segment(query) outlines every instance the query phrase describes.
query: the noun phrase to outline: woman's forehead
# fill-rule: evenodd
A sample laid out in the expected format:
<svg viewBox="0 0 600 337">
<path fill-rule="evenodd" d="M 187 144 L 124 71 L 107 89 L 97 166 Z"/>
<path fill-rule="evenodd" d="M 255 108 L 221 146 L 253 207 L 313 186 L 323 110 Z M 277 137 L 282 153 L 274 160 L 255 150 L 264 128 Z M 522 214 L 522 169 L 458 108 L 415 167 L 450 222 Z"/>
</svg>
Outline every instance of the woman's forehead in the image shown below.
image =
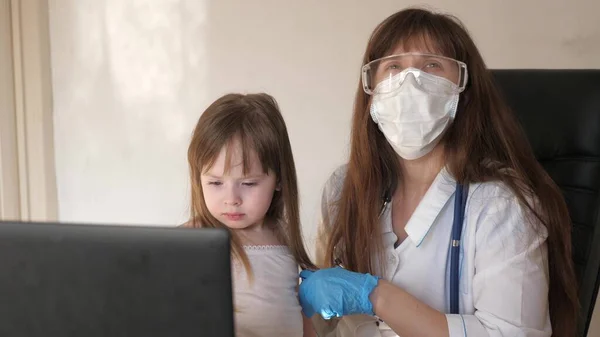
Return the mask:
<svg viewBox="0 0 600 337">
<path fill-rule="evenodd" d="M 422 53 L 446 56 L 441 50 L 438 45 L 438 43 L 425 34 L 418 34 L 402 39 L 393 46 L 390 50 L 385 56 L 395 55 L 399 54 L 408 53 Z"/>
</svg>

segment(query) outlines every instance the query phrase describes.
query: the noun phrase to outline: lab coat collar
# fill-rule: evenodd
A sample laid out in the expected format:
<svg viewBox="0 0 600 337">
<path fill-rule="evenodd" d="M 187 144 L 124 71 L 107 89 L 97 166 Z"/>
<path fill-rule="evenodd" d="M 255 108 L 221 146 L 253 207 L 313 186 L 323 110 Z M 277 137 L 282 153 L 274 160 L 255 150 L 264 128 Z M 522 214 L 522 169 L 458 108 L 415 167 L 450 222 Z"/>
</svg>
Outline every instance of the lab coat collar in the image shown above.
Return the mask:
<svg viewBox="0 0 600 337">
<path fill-rule="evenodd" d="M 432 184 L 415 210 L 405 227 L 405 231 L 418 248 L 425 238 L 442 209 L 454 194 L 456 189 L 456 180 L 444 167 L 437 175 Z M 388 233 L 393 231 L 392 226 L 391 206 L 388 206 L 383 223 L 383 233 Z"/>
</svg>

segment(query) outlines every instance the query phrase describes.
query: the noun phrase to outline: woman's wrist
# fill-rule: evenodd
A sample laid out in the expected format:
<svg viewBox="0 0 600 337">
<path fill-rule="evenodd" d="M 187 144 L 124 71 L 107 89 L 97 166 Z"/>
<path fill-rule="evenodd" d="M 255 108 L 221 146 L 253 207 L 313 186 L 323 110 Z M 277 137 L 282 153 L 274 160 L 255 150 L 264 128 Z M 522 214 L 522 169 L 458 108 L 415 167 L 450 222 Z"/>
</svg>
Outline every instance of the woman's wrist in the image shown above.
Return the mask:
<svg viewBox="0 0 600 337">
<path fill-rule="evenodd" d="M 379 309 L 383 306 L 384 296 L 382 296 L 382 293 L 385 292 L 385 289 L 387 281 L 383 280 L 384 279 L 379 279 L 377 285 L 372 291 L 369 296 L 369 299 L 372 305 L 372 308 L 375 315 L 378 315 Z"/>
</svg>

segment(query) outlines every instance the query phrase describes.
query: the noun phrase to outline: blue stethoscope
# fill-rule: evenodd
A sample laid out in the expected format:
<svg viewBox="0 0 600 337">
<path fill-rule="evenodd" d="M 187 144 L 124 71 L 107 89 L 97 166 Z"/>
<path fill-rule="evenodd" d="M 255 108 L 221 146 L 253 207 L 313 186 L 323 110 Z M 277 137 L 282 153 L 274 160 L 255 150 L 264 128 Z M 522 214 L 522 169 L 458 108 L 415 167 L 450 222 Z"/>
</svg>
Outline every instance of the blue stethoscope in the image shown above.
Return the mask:
<svg viewBox="0 0 600 337">
<path fill-rule="evenodd" d="M 465 186 L 457 183 L 454 201 L 454 213 L 451 238 L 450 257 L 450 314 L 459 314 L 459 263 L 461 238 L 464 220 L 464 216 L 468 192 L 468 185 Z"/>
<path fill-rule="evenodd" d="M 461 184 L 457 183 L 454 198 L 454 214 L 451 234 L 450 249 L 450 296 L 449 300 L 450 304 L 450 314 L 459 314 L 459 268 L 460 248 L 464 217 L 468 192 L 468 185 L 465 186 Z M 391 202 L 391 193 L 386 193 L 379 217 L 383 214 L 389 202 Z M 341 266 L 340 260 L 336 259 L 334 264 Z"/>
</svg>

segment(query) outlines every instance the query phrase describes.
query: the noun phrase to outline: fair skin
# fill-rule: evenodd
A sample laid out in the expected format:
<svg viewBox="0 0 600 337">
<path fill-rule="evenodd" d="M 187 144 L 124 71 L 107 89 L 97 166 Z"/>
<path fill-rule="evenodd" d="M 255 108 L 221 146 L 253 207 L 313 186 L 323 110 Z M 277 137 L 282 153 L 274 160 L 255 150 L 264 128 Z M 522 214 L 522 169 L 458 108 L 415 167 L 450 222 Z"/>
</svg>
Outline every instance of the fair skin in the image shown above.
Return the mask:
<svg viewBox="0 0 600 337">
<path fill-rule="evenodd" d="M 230 164 L 229 171 L 225 170 L 227 162 L 227 146 L 223 147 L 212 167 L 202 174 L 201 181 L 206 205 L 211 215 L 229 228 L 240 238 L 242 245 L 281 245 L 272 229 L 265 225 L 265 216 L 270 206 L 274 194 L 279 188 L 274 172 L 269 171 L 265 173 L 255 152 L 249 153 L 249 166 L 245 175 L 243 167 L 242 147 L 238 139 L 233 139 L 230 148 Z M 303 314 L 304 337 L 316 337 L 312 324 Z"/>
<path fill-rule="evenodd" d="M 449 333 L 445 314 L 432 308 L 399 287 L 385 280 L 379 280 L 378 284 L 369 297 L 373 306 L 374 313 L 389 325 L 398 335 L 416 337 L 448 337 Z M 405 160 L 399 157 L 401 174 L 401 179 L 393 196 L 392 213 L 392 227 L 398 238 L 398 244 L 408 237 L 404 227 L 445 163 L 444 152 L 444 146 L 440 143 L 428 154 L 416 160 Z M 436 75 L 443 76 L 452 81 L 456 82 L 458 74 L 454 72 L 444 73 L 440 70 Z M 416 49 L 404 50 L 399 47 L 394 50 L 392 54 L 399 54 L 409 52 L 415 52 L 428 53 L 428 51 Z M 416 67 L 416 64 L 410 64 L 411 60 L 407 59 L 408 64 L 403 67 Z"/>
<path fill-rule="evenodd" d="M 243 245 L 281 245 L 274 233 L 264 222 L 264 217 L 271 203 L 274 193 L 278 188 L 275 175 L 272 171 L 265 173 L 255 152 L 249 153 L 250 159 L 246 174 L 243 169 L 242 148 L 239 140 L 234 139 L 230 147 L 231 165 L 226 173 L 227 146 L 223 147 L 212 167 L 201 175 L 201 180 L 205 202 L 211 215 L 232 230 L 241 240 Z"/>
<path fill-rule="evenodd" d="M 392 199 L 392 225 L 394 232 L 398 238 L 397 246 L 408 236 L 404 229 L 414 211 L 431 185 L 433 181 L 444 165 L 443 149 L 443 145 L 439 144 L 428 154 L 416 160 L 407 161 L 400 158 L 400 166 L 402 174 L 402 181 L 400 181 Z"/>
</svg>

